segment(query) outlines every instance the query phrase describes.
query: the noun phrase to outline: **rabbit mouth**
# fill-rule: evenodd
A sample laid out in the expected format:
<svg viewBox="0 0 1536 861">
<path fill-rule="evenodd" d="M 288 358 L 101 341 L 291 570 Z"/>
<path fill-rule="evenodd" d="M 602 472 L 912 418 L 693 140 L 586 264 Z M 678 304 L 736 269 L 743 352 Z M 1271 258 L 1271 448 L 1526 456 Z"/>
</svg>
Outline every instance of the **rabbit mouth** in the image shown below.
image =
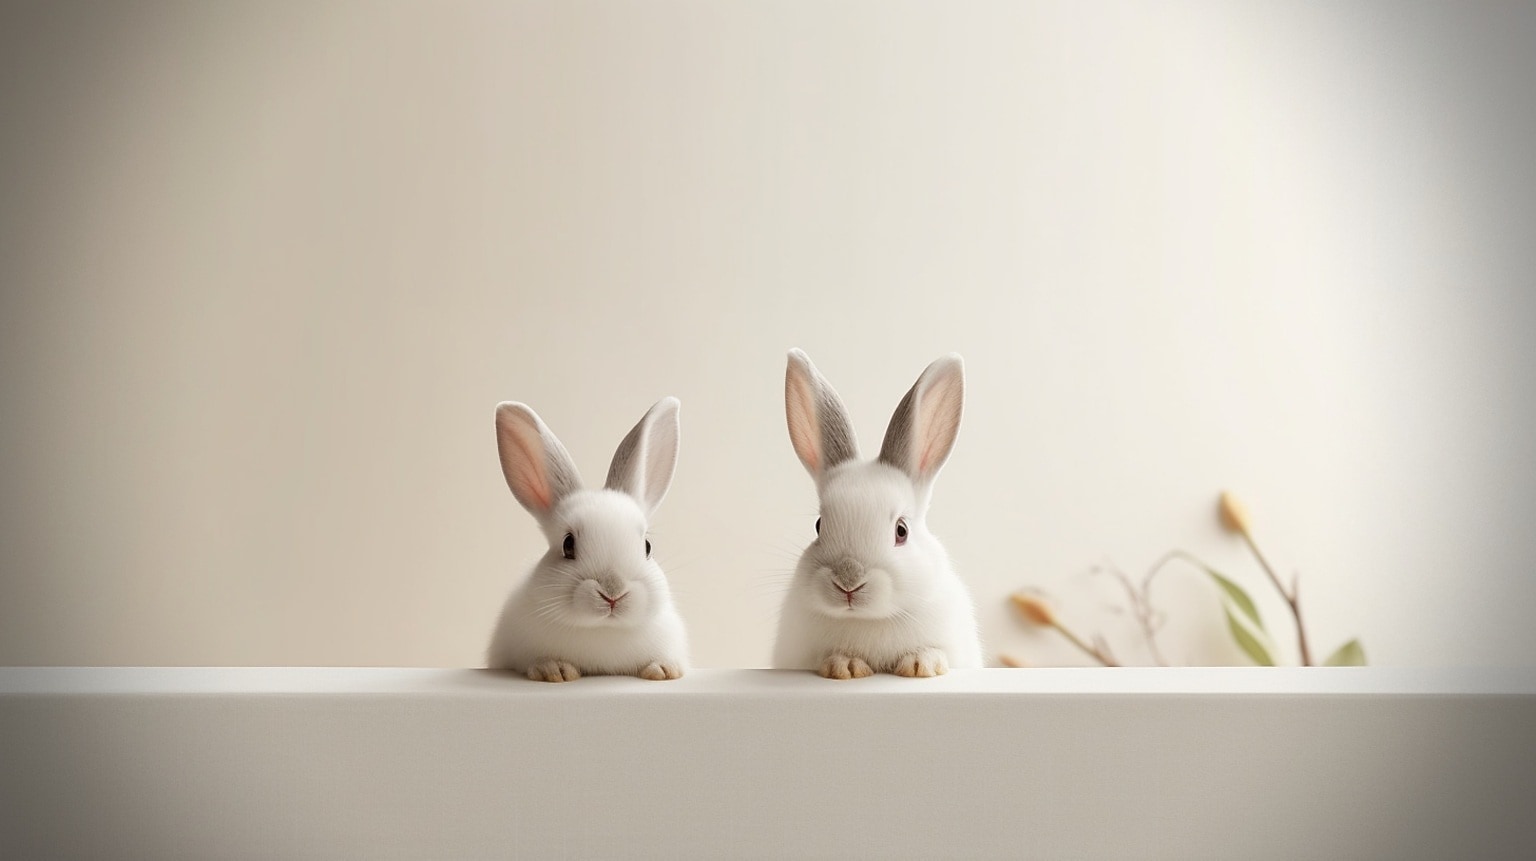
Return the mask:
<svg viewBox="0 0 1536 861">
<path fill-rule="evenodd" d="M 605 592 L 599 589 L 597 594 L 600 600 L 606 604 L 605 615 L 610 618 L 616 617 L 620 613 L 619 603 L 630 594 L 627 589 L 617 595 L 612 597 Z"/>
<path fill-rule="evenodd" d="M 867 604 L 868 602 L 867 596 L 861 596 L 861 594 L 868 585 L 867 580 L 850 589 L 838 584 L 834 583 L 834 587 L 843 597 L 846 603 L 846 608 L 849 612 L 856 610 L 856 601 Z"/>
<path fill-rule="evenodd" d="M 621 628 L 634 626 L 636 620 L 636 614 L 622 609 L 613 609 L 606 606 L 596 608 L 587 606 L 570 621 L 578 627 L 597 628 Z"/>
<path fill-rule="evenodd" d="M 590 578 L 582 582 L 571 596 L 571 603 L 579 624 L 586 626 L 608 627 L 631 624 L 645 608 L 644 595 L 632 588 L 633 584 L 615 577 L 611 578 Z"/>
<path fill-rule="evenodd" d="M 851 596 L 844 594 L 835 598 L 829 597 L 822 605 L 822 612 L 831 619 L 872 621 L 889 618 L 893 615 L 885 604 L 872 598 L 863 597 L 863 593 L 856 593 Z"/>
<path fill-rule="evenodd" d="M 594 614 L 597 618 L 598 623 L 604 625 L 625 624 L 629 622 L 633 614 L 629 612 L 631 604 L 622 603 L 628 592 L 615 597 L 610 597 L 606 594 L 599 592 L 599 606 L 594 607 Z"/>
<path fill-rule="evenodd" d="M 873 571 L 860 571 L 856 577 L 838 576 L 830 570 L 825 573 L 822 590 L 823 611 L 832 616 L 847 618 L 873 618 L 883 616 L 882 590 Z"/>
</svg>

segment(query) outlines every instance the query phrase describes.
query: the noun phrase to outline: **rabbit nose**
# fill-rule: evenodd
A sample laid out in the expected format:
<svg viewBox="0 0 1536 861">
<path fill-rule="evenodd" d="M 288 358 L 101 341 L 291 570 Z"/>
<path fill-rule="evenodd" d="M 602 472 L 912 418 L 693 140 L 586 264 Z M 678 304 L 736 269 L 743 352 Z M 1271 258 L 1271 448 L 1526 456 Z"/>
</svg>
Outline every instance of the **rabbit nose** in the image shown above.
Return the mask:
<svg viewBox="0 0 1536 861">
<path fill-rule="evenodd" d="M 628 592 L 624 591 L 615 597 L 611 597 L 604 591 L 600 589 L 598 592 L 599 596 L 608 604 L 611 610 L 616 608 L 617 603 L 627 596 Z"/>
<path fill-rule="evenodd" d="M 845 592 L 855 591 L 863 585 L 865 578 L 865 566 L 856 559 L 846 558 L 835 563 L 832 567 L 832 577 L 838 588 Z"/>
</svg>

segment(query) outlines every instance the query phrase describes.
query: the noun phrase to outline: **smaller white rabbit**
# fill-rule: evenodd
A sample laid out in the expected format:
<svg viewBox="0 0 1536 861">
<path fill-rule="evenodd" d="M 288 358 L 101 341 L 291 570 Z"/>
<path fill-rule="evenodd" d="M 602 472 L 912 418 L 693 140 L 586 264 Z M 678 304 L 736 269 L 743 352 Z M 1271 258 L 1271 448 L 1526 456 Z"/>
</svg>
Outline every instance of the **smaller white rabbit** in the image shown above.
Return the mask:
<svg viewBox="0 0 1536 861">
<path fill-rule="evenodd" d="M 488 649 L 488 667 L 523 671 L 533 681 L 573 681 L 583 675 L 635 675 L 648 680 L 678 679 L 687 667 L 686 634 L 661 567 L 651 558 L 648 524 L 672 482 L 679 446 L 679 400 L 669 397 L 657 402 L 619 444 L 603 490 L 582 490 L 575 465 L 564 447 L 532 409 L 522 403 L 502 402 L 495 411 L 500 463 L 514 497 L 537 519 L 550 548 L 505 603 Z"/>
<path fill-rule="evenodd" d="M 782 608 L 772 664 L 778 668 L 814 670 L 826 678 L 861 678 L 879 671 L 924 678 L 945 673 L 949 667 L 982 667 L 982 655 L 972 599 L 925 521 L 934 480 L 950 454 L 961 422 L 964 383 L 962 359 L 955 353 L 932 362 L 896 408 L 876 461 L 859 461 L 852 424 L 839 396 L 801 350 L 790 350 L 786 378 L 786 405 L 789 433 L 797 456 L 816 481 L 821 504 L 816 538 L 803 552 Z"/>
</svg>

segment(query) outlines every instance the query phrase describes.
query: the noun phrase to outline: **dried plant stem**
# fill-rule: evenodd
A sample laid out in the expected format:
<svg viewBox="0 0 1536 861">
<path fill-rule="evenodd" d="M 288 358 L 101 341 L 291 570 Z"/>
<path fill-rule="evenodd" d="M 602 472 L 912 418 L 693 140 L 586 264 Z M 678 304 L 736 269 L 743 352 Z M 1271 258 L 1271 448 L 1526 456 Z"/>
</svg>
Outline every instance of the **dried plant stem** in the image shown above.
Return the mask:
<svg viewBox="0 0 1536 861">
<path fill-rule="evenodd" d="M 1053 621 L 1052 626 L 1076 647 L 1106 667 L 1116 667 L 1121 666 L 1107 653 L 1107 649 L 1090 645 L 1058 621 Z"/>
<path fill-rule="evenodd" d="M 1153 578 L 1167 565 L 1176 560 L 1184 561 L 1206 572 L 1212 572 L 1213 568 L 1192 554 L 1182 550 L 1175 549 L 1167 552 L 1154 563 L 1149 569 L 1143 580 L 1143 589 L 1148 591 Z"/>
<path fill-rule="evenodd" d="M 1270 580 L 1287 604 L 1293 616 L 1296 625 L 1301 665 L 1313 666 L 1299 603 L 1299 577 L 1293 584 L 1292 589 L 1287 590 L 1282 584 L 1271 565 L 1258 547 L 1247 529 L 1240 529 L 1240 533 Z M 1171 550 L 1154 564 L 1145 577 L 1143 589 L 1148 588 L 1152 578 L 1163 566 L 1176 559 L 1185 561 L 1209 573 L 1214 573 L 1214 568 L 1188 552 L 1180 550 Z"/>
<path fill-rule="evenodd" d="M 1131 609 L 1151 653 L 1158 666 L 1169 666 L 1156 643 L 1156 633 L 1160 623 L 1158 619 L 1159 614 L 1151 607 L 1149 591 L 1152 571 L 1143 580 L 1142 585 L 1138 588 L 1124 571 L 1112 564 L 1096 569 L 1108 573 L 1118 580 L 1124 589 L 1131 604 Z"/>
<path fill-rule="evenodd" d="M 1249 530 L 1245 528 L 1240 531 L 1243 539 L 1268 576 L 1271 582 L 1287 603 L 1295 620 L 1301 662 L 1302 666 L 1313 666 L 1299 603 L 1299 577 L 1295 578 L 1291 589 L 1287 590 L 1281 582 L 1273 568 L 1257 545 Z"/>
</svg>

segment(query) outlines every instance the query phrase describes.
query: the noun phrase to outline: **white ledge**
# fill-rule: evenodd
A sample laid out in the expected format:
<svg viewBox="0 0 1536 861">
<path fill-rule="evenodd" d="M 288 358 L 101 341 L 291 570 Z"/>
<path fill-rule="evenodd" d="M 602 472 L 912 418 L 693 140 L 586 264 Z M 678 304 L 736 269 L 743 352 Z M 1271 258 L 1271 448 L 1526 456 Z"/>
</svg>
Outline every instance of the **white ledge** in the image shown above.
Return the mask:
<svg viewBox="0 0 1536 861">
<path fill-rule="evenodd" d="M 0 857 L 226 858 L 619 857 L 991 857 L 1536 858 L 1536 826 L 1527 809 L 1536 792 L 1536 671 L 1528 669 L 1059 669 L 958 671 L 937 679 L 876 678 L 835 683 L 806 673 L 700 669 L 675 682 L 593 677 L 557 686 L 479 670 L 285 668 L 0 668 Z"/>
<path fill-rule="evenodd" d="M 512 673 L 472 669 L 279 667 L 0 667 L 0 695 L 308 694 L 486 695 L 504 697 L 607 697 L 629 695 L 767 695 L 803 698 L 901 694 L 928 696 L 962 694 L 1007 695 L 1069 694 L 1086 695 L 1354 695 L 1358 696 L 1481 695 L 1536 696 L 1536 669 L 1508 668 L 1065 668 L 958 670 L 933 679 L 909 679 L 883 674 L 862 680 L 836 681 L 797 671 L 695 669 L 679 680 L 659 684 L 628 677 L 586 677 L 573 684 L 534 683 Z"/>
</svg>

